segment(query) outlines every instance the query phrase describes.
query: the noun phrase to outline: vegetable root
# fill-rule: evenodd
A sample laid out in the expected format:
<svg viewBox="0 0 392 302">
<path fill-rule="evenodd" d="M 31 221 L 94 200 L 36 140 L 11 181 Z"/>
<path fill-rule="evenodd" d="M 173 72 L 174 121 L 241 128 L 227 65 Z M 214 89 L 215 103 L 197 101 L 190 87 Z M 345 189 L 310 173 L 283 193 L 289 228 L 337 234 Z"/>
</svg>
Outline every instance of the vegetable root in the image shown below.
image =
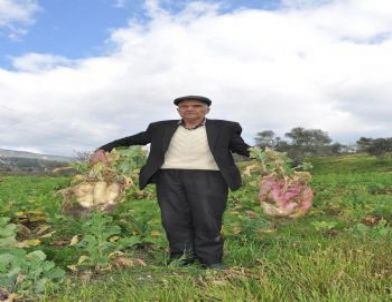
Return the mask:
<svg viewBox="0 0 392 302">
<path fill-rule="evenodd" d="M 138 171 L 133 164 L 134 159 L 131 154 L 127 156 L 113 150 L 112 152 L 105 154 L 107 160 L 103 162 L 99 160 L 92 165 L 87 166 L 83 169 L 82 174 L 75 175 L 71 181 L 71 186 L 59 191 L 63 196 L 63 212 L 80 217 L 87 213 L 94 211 L 98 211 L 109 212 L 118 204 L 122 201 L 126 191 L 131 188 L 137 190 L 131 178 L 135 176 L 134 170 Z M 136 155 L 141 156 L 138 152 Z"/>
<path fill-rule="evenodd" d="M 73 212 L 69 210 L 71 205 L 76 203 L 76 207 L 81 207 L 81 211 L 89 212 L 94 210 L 107 211 L 111 210 L 113 206 L 122 201 L 123 193 L 130 186 L 125 184 L 117 182 L 107 183 L 103 181 L 99 181 L 95 182 L 84 182 L 65 189 L 61 191 L 64 198 L 63 209 L 68 209 L 68 213 Z"/>
<path fill-rule="evenodd" d="M 299 218 L 306 214 L 310 209 L 312 205 L 313 192 L 309 186 L 304 182 L 289 177 L 285 179 L 279 179 L 273 176 L 266 176 L 260 182 L 260 187 L 259 198 L 261 206 L 266 214 L 271 216 L 280 217 Z"/>
<path fill-rule="evenodd" d="M 281 153 L 267 148 L 263 151 L 257 148 L 252 148 L 251 153 L 256 160 L 261 176 L 259 186 L 259 198 L 260 204 L 265 214 L 276 217 L 298 218 L 304 216 L 310 209 L 312 205 L 313 192 L 309 185 L 311 173 L 302 171 L 296 171 L 297 168 L 290 168 L 290 162 L 285 153 Z M 255 165 L 250 165 L 245 171 L 249 176 Z"/>
</svg>

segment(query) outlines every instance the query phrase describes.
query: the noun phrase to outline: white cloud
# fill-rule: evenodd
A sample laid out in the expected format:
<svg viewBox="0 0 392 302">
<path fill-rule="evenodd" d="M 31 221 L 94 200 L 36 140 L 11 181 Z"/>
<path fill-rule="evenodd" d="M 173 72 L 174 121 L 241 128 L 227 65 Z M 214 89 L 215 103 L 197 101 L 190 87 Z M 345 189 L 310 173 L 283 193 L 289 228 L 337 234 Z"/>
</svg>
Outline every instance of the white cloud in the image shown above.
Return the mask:
<svg viewBox="0 0 392 302">
<path fill-rule="evenodd" d="M 392 1 L 384 0 L 341 0 L 339 1 L 334 1 L 317 9 L 309 10 L 304 16 L 318 28 L 323 31 L 329 32 L 334 35 L 342 39 L 346 39 L 366 43 L 370 40 L 376 42 L 380 39 L 392 34 L 392 21 L 391 17 L 392 7 Z"/>
<path fill-rule="evenodd" d="M 287 8 L 294 9 L 302 9 L 307 8 L 320 6 L 326 4 L 333 2 L 333 0 L 281 0 L 281 2 L 282 6 Z"/>
<path fill-rule="evenodd" d="M 37 0 L 0 0 L 0 30 L 4 32 L 11 38 L 15 39 L 25 34 L 26 32 L 26 26 L 31 25 L 34 21 L 34 16 L 40 9 L 39 5 Z"/>
<path fill-rule="evenodd" d="M 48 54 L 33 53 L 29 53 L 19 57 L 13 58 L 12 62 L 13 68 L 19 71 L 30 72 L 40 72 L 53 69 L 58 68 L 62 66 L 72 66 L 73 61 L 61 56 L 59 56 Z"/>
<path fill-rule="evenodd" d="M 210 117 L 240 121 L 243 126 L 245 139 L 252 144 L 255 133 L 270 128 L 281 134 L 296 126 L 325 129 L 334 138 L 347 142 L 354 141 L 360 136 L 390 136 L 392 108 L 389 103 L 392 96 L 392 61 L 391 57 L 392 37 L 385 33 L 392 31 L 392 9 L 389 1 L 373 0 L 375 7 L 362 0 L 345 0 L 330 2 L 317 6 L 285 6 L 282 10 L 270 11 L 244 9 L 224 14 L 218 13 L 218 7 L 200 2 L 191 3 L 180 13 L 173 15 L 162 9 L 157 1 L 149 0 L 147 4 L 152 20 L 147 24 L 130 23 L 128 27 L 115 30 L 109 41 L 113 46 L 113 52 L 106 56 L 70 62 L 57 56 L 31 54 L 14 60 L 17 71 L 0 70 L 0 103 L 8 108 L 0 107 L 0 146 L 29 146 L 47 153 L 71 154 L 73 150 L 92 149 L 111 140 L 143 130 L 150 121 L 177 118 L 172 99 L 184 94 L 199 94 L 209 96 L 213 101 Z M 362 26 L 359 31 L 354 25 Z"/>
<path fill-rule="evenodd" d="M 114 3 L 113 4 L 115 7 L 122 8 L 126 6 L 131 0 L 113 0 Z"/>
</svg>

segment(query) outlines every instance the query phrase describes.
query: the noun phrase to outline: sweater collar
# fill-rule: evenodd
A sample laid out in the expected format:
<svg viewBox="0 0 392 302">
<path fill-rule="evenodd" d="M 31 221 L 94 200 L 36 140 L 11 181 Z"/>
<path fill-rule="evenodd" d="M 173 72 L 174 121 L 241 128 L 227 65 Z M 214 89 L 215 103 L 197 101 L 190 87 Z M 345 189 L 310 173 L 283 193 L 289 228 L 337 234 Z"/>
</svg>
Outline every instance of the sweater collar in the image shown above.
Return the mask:
<svg viewBox="0 0 392 302">
<path fill-rule="evenodd" d="M 179 120 L 177 124 L 180 126 L 181 126 L 188 130 L 193 130 L 203 126 L 205 126 L 206 122 L 206 118 L 204 118 L 201 122 L 193 127 L 189 128 L 187 128 L 185 127 L 185 123 L 183 119 Z"/>
</svg>

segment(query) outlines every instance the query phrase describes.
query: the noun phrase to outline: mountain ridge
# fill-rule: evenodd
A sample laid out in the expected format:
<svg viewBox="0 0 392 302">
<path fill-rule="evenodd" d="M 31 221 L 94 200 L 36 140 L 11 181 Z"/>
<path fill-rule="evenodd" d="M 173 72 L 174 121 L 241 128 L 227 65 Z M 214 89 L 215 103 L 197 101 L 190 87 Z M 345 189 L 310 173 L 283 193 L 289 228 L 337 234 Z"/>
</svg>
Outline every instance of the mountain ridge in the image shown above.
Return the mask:
<svg viewBox="0 0 392 302">
<path fill-rule="evenodd" d="M 2 159 L 19 158 L 32 159 L 43 160 L 59 162 L 70 162 L 75 160 L 75 158 L 57 155 L 45 154 L 36 153 L 32 152 L 24 151 L 20 151 L 5 149 L 0 148 L 0 160 Z"/>
</svg>

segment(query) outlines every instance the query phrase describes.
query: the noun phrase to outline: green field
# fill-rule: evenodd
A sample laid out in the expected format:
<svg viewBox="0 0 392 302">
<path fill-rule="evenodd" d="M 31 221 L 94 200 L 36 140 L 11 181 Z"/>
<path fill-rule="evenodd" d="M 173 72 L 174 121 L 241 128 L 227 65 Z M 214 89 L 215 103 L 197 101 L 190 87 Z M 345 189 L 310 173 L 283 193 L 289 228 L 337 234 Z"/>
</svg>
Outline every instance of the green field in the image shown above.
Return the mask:
<svg viewBox="0 0 392 302">
<path fill-rule="evenodd" d="M 392 301 L 392 158 L 379 159 L 363 155 L 352 155 L 338 157 L 316 158 L 311 160 L 314 166 L 312 184 L 315 194 L 313 208 L 307 216 L 298 220 L 273 219 L 263 215 L 258 202 L 258 177 L 245 178 L 245 186 L 240 190 L 230 194 L 224 225 L 226 271 L 206 270 L 197 265 L 182 267 L 176 264 L 166 265 L 167 245 L 160 223 L 159 212 L 155 198 L 134 200 L 130 195 L 111 215 L 100 215 L 79 219 L 61 214 L 62 196 L 55 193 L 70 184 L 69 177 L 27 176 L 0 176 L 0 217 L 9 217 L 11 223 L 18 225 L 16 239 L 27 245 L 18 249 L 28 253 L 39 250 L 46 254 L 46 259 L 30 257 L 23 271 L 24 276 L 12 281 L 12 265 L 1 257 L 4 232 L 0 231 L 0 286 L 4 294 L 6 286 L 25 298 L 41 301 L 267 301 Z M 153 197 L 154 187 L 147 188 Z M 61 270 L 67 274 L 61 278 Z"/>
</svg>

